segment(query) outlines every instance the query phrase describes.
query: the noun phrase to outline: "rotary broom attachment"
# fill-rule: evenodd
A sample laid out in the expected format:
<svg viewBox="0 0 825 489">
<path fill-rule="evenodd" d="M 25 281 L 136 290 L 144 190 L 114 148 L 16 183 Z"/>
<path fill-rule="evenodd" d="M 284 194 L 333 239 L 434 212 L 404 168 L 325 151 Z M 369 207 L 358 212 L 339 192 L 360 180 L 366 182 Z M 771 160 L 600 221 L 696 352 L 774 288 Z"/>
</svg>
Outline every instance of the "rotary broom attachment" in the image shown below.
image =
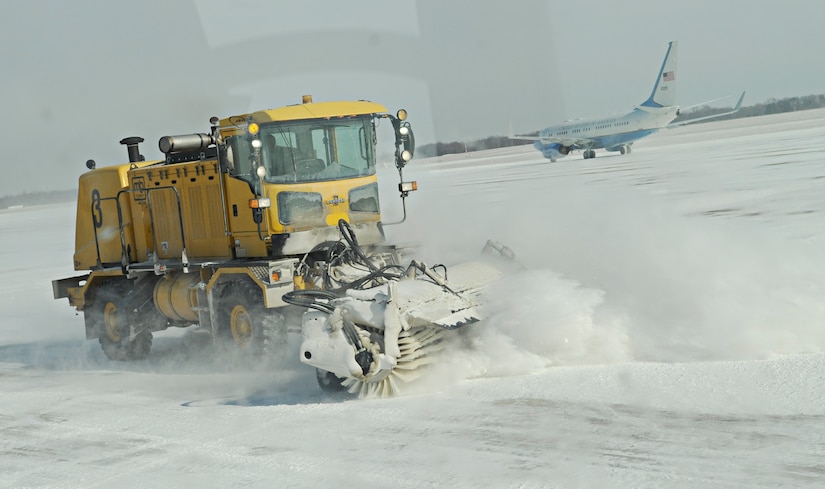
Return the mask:
<svg viewBox="0 0 825 489">
<path fill-rule="evenodd" d="M 428 365 L 434 364 L 447 344 L 445 340 L 459 330 L 482 319 L 481 294 L 488 285 L 502 276 L 502 269 L 484 261 L 473 261 L 450 266 L 438 265 L 434 267 L 412 260 L 404 267 L 394 262 L 400 255 L 395 252 L 393 260 L 384 260 L 381 266 L 376 265 L 370 255 L 359 248 L 353 237 L 348 241 L 349 259 L 340 258 L 348 253 L 341 250 L 327 263 L 335 263 L 326 270 L 323 279 L 327 286 L 341 286 L 324 290 L 295 290 L 284 295 L 284 302 L 309 308 L 302 318 L 303 340 L 300 351 L 301 361 L 316 368 L 320 387 L 330 391 L 347 391 L 362 397 L 386 397 L 402 393 L 405 386 L 420 378 Z M 508 248 L 490 241 L 484 251 L 497 250 L 502 257 L 513 258 Z"/>
</svg>

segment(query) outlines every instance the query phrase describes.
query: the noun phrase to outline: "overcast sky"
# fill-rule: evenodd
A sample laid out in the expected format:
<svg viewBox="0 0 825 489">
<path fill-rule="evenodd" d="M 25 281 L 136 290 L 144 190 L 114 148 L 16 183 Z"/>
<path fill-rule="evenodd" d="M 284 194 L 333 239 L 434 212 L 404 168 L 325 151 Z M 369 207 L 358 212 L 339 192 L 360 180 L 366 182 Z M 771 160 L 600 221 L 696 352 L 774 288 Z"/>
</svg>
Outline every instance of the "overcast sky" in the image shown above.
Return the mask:
<svg viewBox="0 0 825 489">
<path fill-rule="evenodd" d="M 684 106 L 747 90 L 746 105 L 782 97 L 825 93 L 825 66 L 819 53 L 825 42 L 825 6 L 813 1 L 694 0 L 688 1 L 531 0 L 462 2 L 361 0 L 247 1 L 188 0 L 168 1 L 62 1 L 16 2 L 0 16 L 0 97 L 4 176 L 0 181 L 0 195 L 73 188 L 89 157 L 104 165 L 126 161 L 126 152 L 117 142 L 128 135 L 147 138 L 141 152 L 149 159 L 158 158 L 157 139 L 163 135 L 207 131 L 210 115 L 224 116 L 299 102 L 302 94 L 311 93 L 315 100 L 368 99 L 385 104 L 390 111 L 406 107 L 420 143 L 461 140 L 532 131 L 566 119 L 627 111 L 648 97 L 669 40 L 679 40 L 678 101 Z"/>
</svg>

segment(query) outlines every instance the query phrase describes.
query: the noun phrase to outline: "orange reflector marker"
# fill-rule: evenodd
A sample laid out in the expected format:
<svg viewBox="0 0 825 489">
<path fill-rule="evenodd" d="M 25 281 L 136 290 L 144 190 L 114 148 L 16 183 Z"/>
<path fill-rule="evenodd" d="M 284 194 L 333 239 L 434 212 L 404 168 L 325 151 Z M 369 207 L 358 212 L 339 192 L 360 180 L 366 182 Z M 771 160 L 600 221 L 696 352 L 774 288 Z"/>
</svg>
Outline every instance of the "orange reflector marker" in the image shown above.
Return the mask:
<svg viewBox="0 0 825 489">
<path fill-rule="evenodd" d="M 279 270 L 273 270 L 271 273 L 271 282 L 276 282 L 280 281 L 281 277 L 281 271 Z"/>
<path fill-rule="evenodd" d="M 271 200 L 268 198 L 260 198 L 256 199 L 249 199 L 249 207 L 253 209 L 263 208 L 267 208 L 271 207 Z"/>
</svg>

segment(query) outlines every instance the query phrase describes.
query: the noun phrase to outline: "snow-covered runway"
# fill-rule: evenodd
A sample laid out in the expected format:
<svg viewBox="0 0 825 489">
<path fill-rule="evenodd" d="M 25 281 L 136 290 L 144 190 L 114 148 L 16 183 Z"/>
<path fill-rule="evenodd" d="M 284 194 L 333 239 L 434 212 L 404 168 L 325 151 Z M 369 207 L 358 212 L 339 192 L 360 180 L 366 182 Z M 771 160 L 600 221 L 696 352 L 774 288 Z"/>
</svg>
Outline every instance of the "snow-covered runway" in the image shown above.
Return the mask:
<svg viewBox="0 0 825 489">
<path fill-rule="evenodd" d="M 356 401 L 319 392 L 311 369 L 298 363 L 296 337 L 285 357 L 253 366 L 215 349 L 206 334 L 187 330 L 160 332 L 148 360 L 130 365 L 108 362 L 96 342 L 83 340 L 83 320 L 64 302 L 51 299 L 50 280 L 71 275 L 74 205 L 0 210 L 0 457 L 0 487 L 607 487 L 823 487 L 825 478 L 825 116 L 822 110 L 682 127 L 639 141 L 630 155 L 604 154 L 584 161 L 579 154 L 551 164 L 530 146 L 412 161 L 404 174 L 421 188 L 409 198 L 407 223 L 387 229 L 391 240 L 418 242 L 427 263 L 456 263 L 479 251 L 489 237 L 511 246 L 526 270 L 506 276 L 490 293 L 491 318 L 463 335 L 439 368 L 402 398 Z M 396 177 L 387 171 L 382 197 L 388 221 L 400 211 L 393 191 Z"/>
</svg>

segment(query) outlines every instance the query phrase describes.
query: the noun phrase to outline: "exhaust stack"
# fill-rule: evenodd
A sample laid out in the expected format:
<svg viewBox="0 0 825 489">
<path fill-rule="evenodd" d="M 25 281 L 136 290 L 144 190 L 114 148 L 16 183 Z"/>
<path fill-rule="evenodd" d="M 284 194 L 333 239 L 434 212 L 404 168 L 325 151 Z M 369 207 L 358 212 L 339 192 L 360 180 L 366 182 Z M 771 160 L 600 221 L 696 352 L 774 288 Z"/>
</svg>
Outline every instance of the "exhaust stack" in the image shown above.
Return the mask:
<svg viewBox="0 0 825 489">
<path fill-rule="evenodd" d="M 138 144 L 144 142 L 144 139 L 140 137 L 129 137 L 121 140 L 119 144 L 126 145 L 130 163 L 136 163 L 134 162 L 144 161 L 144 157 L 140 154 Z"/>
</svg>

